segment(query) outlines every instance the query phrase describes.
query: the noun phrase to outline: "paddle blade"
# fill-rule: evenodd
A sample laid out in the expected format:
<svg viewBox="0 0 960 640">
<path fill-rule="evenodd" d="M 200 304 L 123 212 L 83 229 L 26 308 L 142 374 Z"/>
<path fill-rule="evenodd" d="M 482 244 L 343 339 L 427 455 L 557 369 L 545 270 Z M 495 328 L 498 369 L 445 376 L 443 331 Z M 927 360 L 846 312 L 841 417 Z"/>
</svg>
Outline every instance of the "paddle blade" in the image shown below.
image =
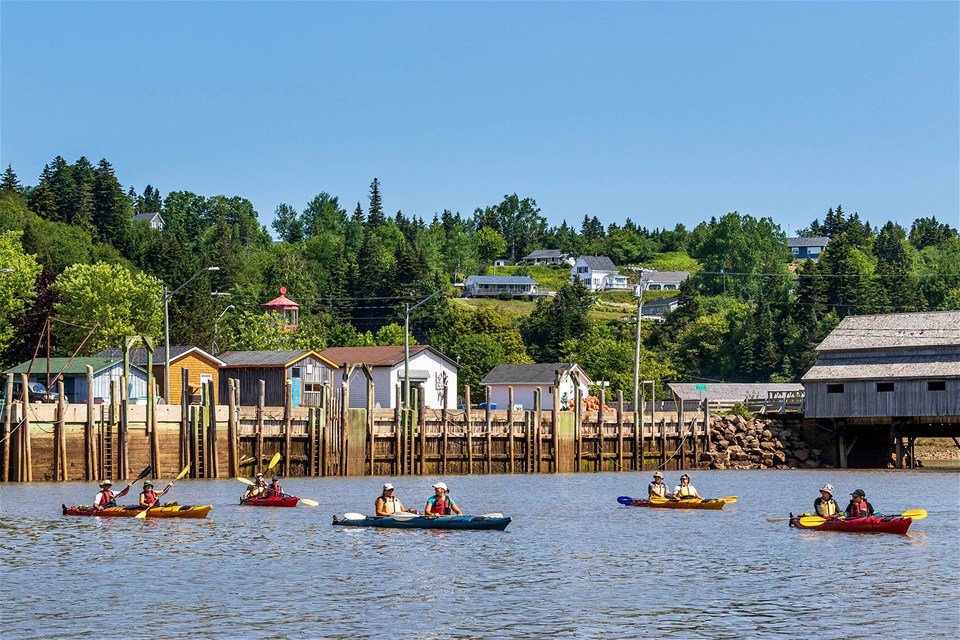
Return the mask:
<svg viewBox="0 0 960 640">
<path fill-rule="evenodd" d="M 391 515 L 390 517 L 398 521 L 405 521 L 413 519 L 419 517 L 418 514 L 415 514 L 407 512 L 399 512 Z"/>
<path fill-rule="evenodd" d="M 304 504 L 308 506 L 314 507 L 319 506 L 318 502 L 314 500 L 304 498 L 300 498 L 299 501 Z"/>
<path fill-rule="evenodd" d="M 732 504 L 737 502 L 739 497 L 735 496 L 727 496 L 725 497 L 719 498 L 718 500 L 722 501 L 728 504 Z"/>
<path fill-rule="evenodd" d="M 147 466 L 137 477 L 134 481 L 135 482 L 144 478 L 148 476 L 152 470 L 151 466 Z"/>
<path fill-rule="evenodd" d="M 926 518 L 928 514 L 927 510 L 919 509 L 914 510 L 909 510 L 904 512 L 900 517 L 910 518 L 914 520 L 921 520 Z"/>
<path fill-rule="evenodd" d="M 502 518 L 504 517 L 502 513 L 489 513 L 487 514 L 483 514 L 478 517 L 491 518 Z"/>
<path fill-rule="evenodd" d="M 348 520 L 363 520 L 367 518 L 365 515 L 358 513 L 353 512 L 349 512 L 344 514 L 344 518 Z"/>
<path fill-rule="evenodd" d="M 177 481 L 181 479 L 186 476 L 189 471 L 191 465 L 187 464 L 177 476 L 175 481 Z"/>
<path fill-rule="evenodd" d="M 788 518 L 784 518 L 780 517 L 782 518 L 767 518 L 767 521 L 773 523 L 781 522 L 790 519 Z"/>
<path fill-rule="evenodd" d="M 147 508 L 138 513 L 135 517 L 137 519 L 145 519 L 149 510 L 149 508 Z"/>
<path fill-rule="evenodd" d="M 254 486 L 255 486 L 255 483 L 247 479 L 240 477 L 239 477 L 235 479 L 247 485 Z"/>
<path fill-rule="evenodd" d="M 822 525 L 826 522 L 825 518 L 817 516 L 805 516 L 800 518 L 799 523 L 801 526 L 808 527 L 817 527 Z"/>
<path fill-rule="evenodd" d="M 633 503 L 633 498 L 628 496 L 621 496 L 617 498 L 617 502 L 624 505 L 629 505 Z"/>
<path fill-rule="evenodd" d="M 278 451 L 273 457 L 267 469 L 268 472 L 275 467 L 280 461 L 282 456 Z"/>
<path fill-rule="evenodd" d="M 663 497 L 657 496 L 650 496 L 647 498 L 647 502 L 659 504 L 665 503 L 671 501 L 668 499 Z"/>
</svg>

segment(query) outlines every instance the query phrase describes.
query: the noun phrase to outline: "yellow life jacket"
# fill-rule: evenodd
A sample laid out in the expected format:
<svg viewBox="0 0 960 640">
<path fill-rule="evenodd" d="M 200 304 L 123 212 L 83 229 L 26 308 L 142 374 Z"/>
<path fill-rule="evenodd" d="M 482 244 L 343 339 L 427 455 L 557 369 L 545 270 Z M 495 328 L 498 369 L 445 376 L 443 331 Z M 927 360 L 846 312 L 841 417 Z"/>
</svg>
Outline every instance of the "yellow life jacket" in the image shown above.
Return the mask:
<svg viewBox="0 0 960 640">
<path fill-rule="evenodd" d="M 689 498 L 696 497 L 695 489 L 690 484 L 686 485 L 681 484 L 679 490 L 677 494 L 679 498 Z"/>
<path fill-rule="evenodd" d="M 389 514 L 401 512 L 399 507 L 400 501 L 396 498 L 391 496 L 391 497 L 382 496 L 384 503 L 383 507 L 383 511 Z"/>
<path fill-rule="evenodd" d="M 824 502 L 821 498 L 815 505 L 815 509 L 818 515 L 825 517 L 835 516 L 838 512 L 838 508 L 836 502 L 832 498 Z"/>
</svg>

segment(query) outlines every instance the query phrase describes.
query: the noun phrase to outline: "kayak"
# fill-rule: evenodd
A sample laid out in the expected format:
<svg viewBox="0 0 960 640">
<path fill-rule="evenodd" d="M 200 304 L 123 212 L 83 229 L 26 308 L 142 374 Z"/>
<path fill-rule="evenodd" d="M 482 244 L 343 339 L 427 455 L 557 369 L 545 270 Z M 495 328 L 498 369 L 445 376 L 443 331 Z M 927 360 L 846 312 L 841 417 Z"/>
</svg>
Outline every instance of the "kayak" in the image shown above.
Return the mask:
<svg viewBox="0 0 960 640">
<path fill-rule="evenodd" d="M 172 505 L 151 508 L 147 514 L 146 518 L 183 518 L 200 519 L 205 518 L 211 509 L 213 505 L 191 506 Z M 112 507 L 97 511 L 91 508 L 69 507 L 62 505 L 63 515 L 80 516 L 119 517 L 134 517 L 143 510 L 139 505 L 131 505 Z"/>
<path fill-rule="evenodd" d="M 334 515 L 332 524 L 340 526 L 415 529 L 472 530 L 494 530 L 503 531 L 511 521 L 511 517 L 469 516 L 447 516 L 437 517 L 421 516 L 397 518 L 393 516 L 354 518 L 338 518 Z"/>
<path fill-rule="evenodd" d="M 298 497 L 285 495 L 274 497 L 257 497 L 241 499 L 240 505 L 272 507 L 295 507 L 300 500 Z"/>
<path fill-rule="evenodd" d="M 791 516 L 789 526 L 802 529 L 859 533 L 883 533 L 906 534 L 913 520 L 909 517 L 889 516 L 875 516 L 851 519 L 837 518 L 829 518 L 822 524 L 815 526 L 807 526 L 800 524 L 800 516 Z"/>
<path fill-rule="evenodd" d="M 723 508 L 726 503 L 724 500 L 716 499 L 706 499 L 704 500 L 672 500 L 651 502 L 646 500 L 634 500 L 627 505 L 628 506 L 658 508 L 685 509 L 719 510 Z"/>
</svg>

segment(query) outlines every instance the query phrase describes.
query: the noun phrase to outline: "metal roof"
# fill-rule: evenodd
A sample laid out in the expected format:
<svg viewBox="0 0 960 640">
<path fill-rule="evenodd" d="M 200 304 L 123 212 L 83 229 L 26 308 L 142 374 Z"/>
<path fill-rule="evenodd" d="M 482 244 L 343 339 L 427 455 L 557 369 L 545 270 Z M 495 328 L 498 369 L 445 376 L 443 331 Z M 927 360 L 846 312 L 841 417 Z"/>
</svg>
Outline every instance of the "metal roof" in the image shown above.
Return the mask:
<svg viewBox="0 0 960 640">
<path fill-rule="evenodd" d="M 265 350 L 261 351 L 234 351 L 221 354 L 220 358 L 226 368 L 246 367 L 253 368 L 287 367 L 311 355 L 323 361 L 333 368 L 339 368 L 334 362 L 312 350 Z"/>
<path fill-rule="evenodd" d="M 528 260 L 544 258 L 559 258 L 565 256 L 560 250 L 554 249 L 549 250 L 536 250 L 521 259 Z"/>
<path fill-rule="evenodd" d="M 323 351 L 319 354 L 326 359 L 339 364 L 366 364 L 372 366 L 393 366 L 404 361 L 404 346 L 364 346 L 362 347 L 332 347 Z M 455 369 L 459 369 L 459 364 L 447 356 L 428 345 L 410 345 L 410 357 L 426 351 L 445 361 Z"/>
<path fill-rule="evenodd" d="M 954 353 L 923 355 L 903 353 L 869 357 L 842 358 L 838 357 L 821 356 L 816 363 L 802 378 L 803 382 L 829 381 L 917 378 L 960 378 L 960 350 Z"/>
<path fill-rule="evenodd" d="M 794 238 L 787 238 L 787 247 L 825 247 L 829 243 L 830 237 L 796 237 Z"/>
<path fill-rule="evenodd" d="M 616 272 L 618 271 L 616 266 L 610 258 L 606 256 L 591 256 L 581 255 L 577 261 L 581 261 L 592 270 L 597 271 L 603 271 Z"/>
<path fill-rule="evenodd" d="M 50 362 L 49 373 L 54 374 L 60 373 L 63 368 L 63 375 L 86 375 L 86 366 L 91 366 L 95 374 L 103 370 L 122 362 L 122 358 L 96 357 L 78 357 L 73 359 L 68 366 L 64 369 L 70 359 L 66 357 L 51 357 Z M 38 357 L 33 363 L 31 374 L 48 373 L 46 358 Z M 16 374 L 26 373 L 31 363 L 29 359 L 3 372 Z M 137 369 L 141 368 L 133 365 Z"/>
<path fill-rule="evenodd" d="M 668 383 L 668 387 L 682 400 L 705 399 L 712 402 L 723 401 L 744 401 L 750 399 L 764 399 L 768 398 L 768 392 L 803 391 L 803 386 L 797 383 Z M 698 384 L 707 388 L 703 390 L 697 390 Z"/>
<path fill-rule="evenodd" d="M 868 350 L 890 348 L 908 348 L 960 346 L 960 311 L 942 311 L 858 316 L 847 316 L 815 349 L 819 352 Z"/>
<path fill-rule="evenodd" d="M 200 348 L 195 346 L 171 345 L 170 350 L 170 360 L 171 364 L 188 354 L 195 351 L 201 356 L 212 361 L 219 366 L 224 365 L 223 361 Z M 147 350 L 144 348 L 136 348 L 131 351 L 131 362 L 138 365 L 145 366 L 147 363 Z M 123 356 L 123 349 L 105 349 L 95 354 L 96 357 L 118 358 L 122 360 Z M 164 346 L 154 347 L 153 358 L 154 364 L 163 364 L 166 359 Z"/>
<path fill-rule="evenodd" d="M 501 284 L 536 285 L 538 283 L 528 276 L 491 276 L 471 275 L 466 278 L 465 284 Z"/>
<path fill-rule="evenodd" d="M 568 371 L 575 369 L 582 373 L 578 365 L 569 363 L 538 363 L 536 364 L 504 364 L 495 366 L 481 381 L 481 385 L 524 384 L 539 384 L 549 386 L 555 383 L 557 370 Z M 587 385 L 592 384 L 591 380 L 584 374 Z"/>
<path fill-rule="evenodd" d="M 686 271 L 651 271 L 643 273 L 643 278 L 649 282 L 658 284 L 663 283 L 674 283 L 679 284 L 688 279 L 690 274 Z"/>
</svg>

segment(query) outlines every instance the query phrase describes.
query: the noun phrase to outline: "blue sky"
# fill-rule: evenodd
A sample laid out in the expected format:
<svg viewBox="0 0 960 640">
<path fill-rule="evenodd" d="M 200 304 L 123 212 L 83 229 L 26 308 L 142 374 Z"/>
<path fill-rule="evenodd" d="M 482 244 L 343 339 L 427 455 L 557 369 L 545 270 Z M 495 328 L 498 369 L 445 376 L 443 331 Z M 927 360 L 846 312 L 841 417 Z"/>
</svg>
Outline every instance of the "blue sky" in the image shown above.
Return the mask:
<svg viewBox="0 0 960 640">
<path fill-rule="evenodd" d="M 837 203 L 878 225 L 891 218 L 907 225 L 917 216 L 933 215 L 956 226 L 960 218 L 960 3 L 693 3 L 52 3 L 3 1 L 0 5 L 0 163 L 13 166 L 23 182 L 34 185 L 43 166 L 59 153 L 72 163 L 81 155 L 111 160 L 123 185 L 249 197 L 268 228 L 276 206 L 283 201 L 299 209 L 321 190 L 338 196 L 348 210 L 366 199 L 373 176 L 381 181 L 385 210 L 427 217 L 446 208 L 466 214 L 512 193 L 535 198 L 551 224 L 597 215 L 605 224 L 630 218 L 651 228 L 696 223 L 732 211 L 772 217 L 787 231 L 803 227 Z"/>
</svg>

